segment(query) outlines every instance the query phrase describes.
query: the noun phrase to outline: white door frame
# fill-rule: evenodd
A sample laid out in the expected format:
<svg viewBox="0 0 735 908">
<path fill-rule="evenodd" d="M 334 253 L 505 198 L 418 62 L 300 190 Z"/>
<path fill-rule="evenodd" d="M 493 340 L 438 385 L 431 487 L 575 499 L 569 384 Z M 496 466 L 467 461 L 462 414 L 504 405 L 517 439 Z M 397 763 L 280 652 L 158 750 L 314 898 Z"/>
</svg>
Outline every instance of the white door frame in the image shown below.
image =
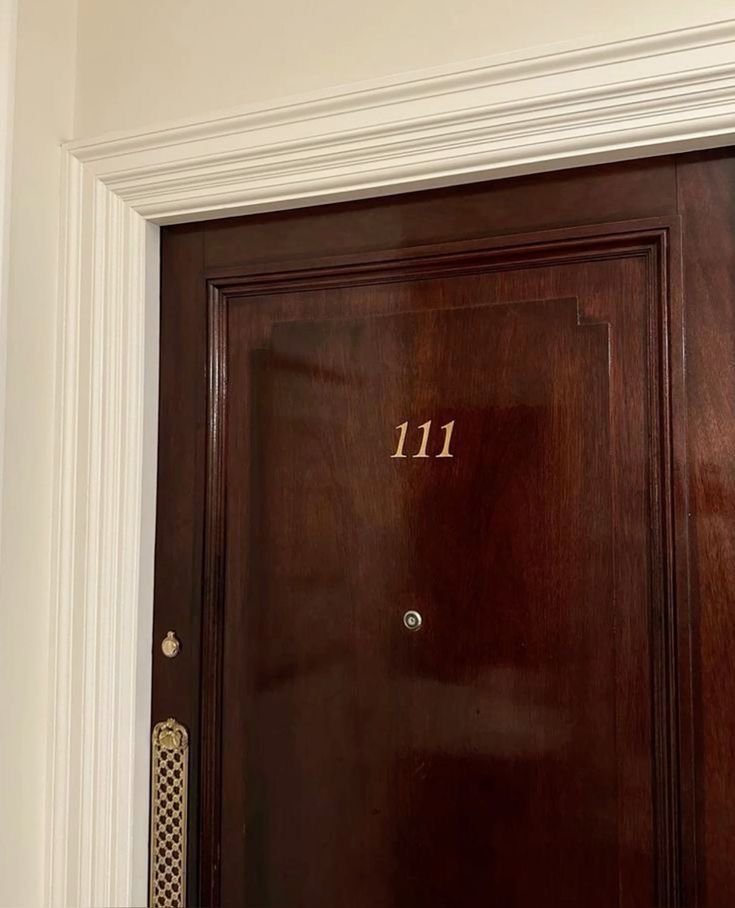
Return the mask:
<svg viewBox="0 0 735 908">
<path fill-rule="evenodd" d="M 342 88 L 332 94 L 291 99 L 270 108 L 249 109 L 202 122 L 188 122 L 138 134 L 121 134 L 68 145 L 65 150 L 58 344 L 52 585 L 51 712 L 46 880 L 48 905 L 141 906 L 146 898 L 148 772 L 157 396 L 158 225 L 318 203 L 732 143 L 735 136 L 735 20 L 613 43 L 549 48 Z"/>
</svg>

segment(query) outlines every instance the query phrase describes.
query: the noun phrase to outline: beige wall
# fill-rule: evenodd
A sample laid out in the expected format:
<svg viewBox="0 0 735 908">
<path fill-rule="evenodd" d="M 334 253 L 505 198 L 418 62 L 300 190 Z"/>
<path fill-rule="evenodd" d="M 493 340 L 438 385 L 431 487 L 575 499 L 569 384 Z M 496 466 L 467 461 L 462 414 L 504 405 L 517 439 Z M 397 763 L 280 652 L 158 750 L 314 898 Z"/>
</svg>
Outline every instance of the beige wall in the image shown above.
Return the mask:
<svg viewBox="0 0 735 908">
<path fill-rule="evenodd" d="M 9 247 L 4 465 L 0 567 L 0 906 L 40 905 L 42 901 L 47 728 L 49 558 L 51 498 L 53 373 L 59 207 L 59 142 L 70 137 L 72 129 L 76 30 L 76 0 L 19 0 L 18 19 Z"/>
<path fill-rule="evenodd" d="M 75 134 L 83 138 L 111 130 L 137 128 L 185 117 L 204 118 L 213 111 L 337 85 L 554 42 L 567 42 L 589 34 L 605 39 L 659 31 L 733 16 L 733 0 L 566 0 L 548 5 L 536 0 L 374 0 L 368 4 L 337 0 L 286 0 L 254 3 L 242 0 L 80 0 L 78 75 Z"/>
</svg>

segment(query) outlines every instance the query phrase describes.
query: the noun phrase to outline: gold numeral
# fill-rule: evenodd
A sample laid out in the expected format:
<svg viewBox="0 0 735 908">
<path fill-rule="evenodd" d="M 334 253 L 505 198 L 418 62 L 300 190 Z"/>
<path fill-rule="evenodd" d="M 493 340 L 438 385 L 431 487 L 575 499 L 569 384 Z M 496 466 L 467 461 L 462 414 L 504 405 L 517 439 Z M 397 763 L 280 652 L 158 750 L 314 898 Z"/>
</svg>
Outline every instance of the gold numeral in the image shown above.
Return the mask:
<svg viewBox="0 0 735 908">
<path fill-rule="evenodd" d="M 453 420 L 441 427 L 445 432 L 444 444 L 441 453 L 436 457 L 443 458 L 451 458 L 454 456 L 450 451 L 450 447 L 452 435 L 454 428 L 455 421 Z"/>
<path fill-rule="evenodd" d="M 431 425 L 431 420 L 430 420 L 419 426 L 422 432 L 422 436 L 421 445 L 417 454 L 414 455 L 414 458 L 426 458 L 430 455 L 427 454 L 427 447 Z"/>
<path fill-rule="evenodd" d="M 405 422 L 395 428 L 400 431 L 400 434 L 398 444 L 395 453 L 390 457 L 395 458 L 404 458 L 407 456 L 403 453 L 403 449 L 406 437 L 408 426 L 408 422 Z"/>
<path fill-rule="evenodd" d="M 432 420 L 429 420 L 417 427 L 422 431 L 420 445 L 417 453 L 411 456 L 415 459 L 426 459 L 433 456 L 427 453 L 432 424 Z M 455 421 L 453 420 L 440 427 L 444 432 L 444 442 L 441 452 L 433 457 L 440 458 L 453 458 L 450 448 L 454 429 Z M 396 451 L 390 457 L 405 459 L 408 455 L 404 454 L 404 449 L 410 422 L 406 421 L 396 427 L 399 435 Z"/>
</svg>

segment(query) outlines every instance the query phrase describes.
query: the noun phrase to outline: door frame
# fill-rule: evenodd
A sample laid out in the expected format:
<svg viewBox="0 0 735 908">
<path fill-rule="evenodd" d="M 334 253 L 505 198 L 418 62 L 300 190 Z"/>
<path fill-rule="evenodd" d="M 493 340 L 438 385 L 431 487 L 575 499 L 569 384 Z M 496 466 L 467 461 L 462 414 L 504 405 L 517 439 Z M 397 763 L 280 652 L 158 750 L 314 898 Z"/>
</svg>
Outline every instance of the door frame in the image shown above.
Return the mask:
<svg viewBox="0 0 735 908">
<path fill-rule="evenodd" d="M 51 676 L 46 838 L 46 904 L 144 905 L 147 893 L 151 665 L 158 382 L 159 225 L 345 200 L 659 154 L 728 145 L 735 141 L 735 19 L 616 42 L 556 45 L 344 87 L 327 94 L 290 98 L 267 108 L 251 108 L 137 133 L 123 133 L 67 144 L 63 150 L 61 242 L 58 309 L 51 603 Z"/>
</svg>

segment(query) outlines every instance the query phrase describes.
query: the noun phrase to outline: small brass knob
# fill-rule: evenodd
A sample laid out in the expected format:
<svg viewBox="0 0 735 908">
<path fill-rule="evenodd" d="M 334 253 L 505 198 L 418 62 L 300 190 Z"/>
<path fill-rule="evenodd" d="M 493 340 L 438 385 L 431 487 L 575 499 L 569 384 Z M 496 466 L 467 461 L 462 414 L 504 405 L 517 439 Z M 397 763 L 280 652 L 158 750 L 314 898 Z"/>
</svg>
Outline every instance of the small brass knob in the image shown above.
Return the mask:
<svg viewBox="0 0 735 908">
<path fill-rule="evenodd" d="M 169 631 L 161 643 L 161 649 L 164 655 L 168 658 L 173 658 L 177 656 L 180 650 L 181 646 L 180 642 L 173 631 Z"/>
</svg>

